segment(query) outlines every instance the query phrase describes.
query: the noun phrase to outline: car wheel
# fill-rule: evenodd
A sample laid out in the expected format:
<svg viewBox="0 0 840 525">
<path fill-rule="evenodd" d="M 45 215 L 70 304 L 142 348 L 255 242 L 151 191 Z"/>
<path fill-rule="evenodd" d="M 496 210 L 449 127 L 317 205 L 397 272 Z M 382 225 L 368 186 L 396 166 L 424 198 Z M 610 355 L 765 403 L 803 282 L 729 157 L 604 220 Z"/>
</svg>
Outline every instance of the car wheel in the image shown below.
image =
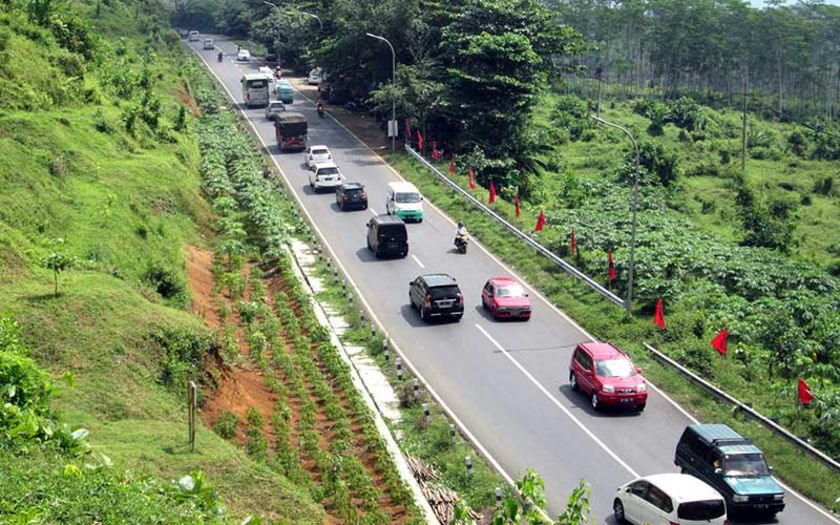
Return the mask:
<svg viewBox="0 0 840 525">
<path fill-rule="evenodd" d="M 373 249 L 371 244 L 369 238 L 366 239 L 367 248 L 372 251 Z"/>
<path fill-rule="evenodd" d="M 600 409 L 599 401 L 597 397 L 597 393 L 593 392 L 591 396 L 591 404 L 592 408 L 596 411 Z"/>
<path fill-rule="evenodd" d="M 368 205 L 369 204 L 365 203 L 362 208 L 363 210 L 367 210 L 368 206 Z"/>
<path fill-rule="evenodd" d="M 579 386 L 577 382 L 576 376 L 574 372 L 570 372 L 569 382 L 572 390 L 574 391 L 578 391 L 579 390 Z"/>
<path fill-rule="evenodd" d="M 614 515 L 617 522 L 621 524 L 627 523 L 622 502 L 617 498 L 614 500 L 613 507 Z"/>
<path fill-rule="evenodd" d="M 646 403 L 642 403 L 644 404 L 640 404 L 637 406 L 637 410 L 638 412 L 642 412 L 644 411 L 646 407 Z"/>
<path fill-rule="evenodd" d="M 313 182 L 311 182 L 311 180 L 309 184 L 311 189 L 314 190 L 315 188 Z"/>
<path fill-rule="evenodd" d="M 425 309 L 421 307 L 419 307 L 420 317 L 422 321 L 427 322 L 428 322 L 428 316 Z"/>
</svg>

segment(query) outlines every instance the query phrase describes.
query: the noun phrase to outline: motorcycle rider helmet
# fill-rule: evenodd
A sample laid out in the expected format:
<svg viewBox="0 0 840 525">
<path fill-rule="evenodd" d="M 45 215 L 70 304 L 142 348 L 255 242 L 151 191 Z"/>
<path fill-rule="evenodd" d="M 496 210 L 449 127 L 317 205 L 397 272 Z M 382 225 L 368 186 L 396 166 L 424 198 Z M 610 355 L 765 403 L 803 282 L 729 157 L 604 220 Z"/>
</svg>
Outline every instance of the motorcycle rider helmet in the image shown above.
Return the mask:
<svg viewBox="0 0 840 525">
<path fill-rule="evenodd" d="M 457 226 L 458 226 L 459 229 L 464 227 L 464 223 L 461 221 L 459 221 Z"/>
</svg>

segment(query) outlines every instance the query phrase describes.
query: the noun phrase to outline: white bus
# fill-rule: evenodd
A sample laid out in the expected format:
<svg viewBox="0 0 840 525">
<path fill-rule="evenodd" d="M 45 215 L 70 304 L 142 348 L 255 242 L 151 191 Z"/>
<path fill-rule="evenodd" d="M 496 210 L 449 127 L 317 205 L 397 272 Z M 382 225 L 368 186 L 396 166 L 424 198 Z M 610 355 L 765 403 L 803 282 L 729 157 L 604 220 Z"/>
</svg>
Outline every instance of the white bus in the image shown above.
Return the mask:
<svg viewBox="0 0 840 525">
<path fill-rule="evenodd" d="M 262 74 L 245 74 L 240 80 L 243 100 L 248 107 L 259 106 L 266 106 L 270 101 L 269 78 Z"/>
</svg>

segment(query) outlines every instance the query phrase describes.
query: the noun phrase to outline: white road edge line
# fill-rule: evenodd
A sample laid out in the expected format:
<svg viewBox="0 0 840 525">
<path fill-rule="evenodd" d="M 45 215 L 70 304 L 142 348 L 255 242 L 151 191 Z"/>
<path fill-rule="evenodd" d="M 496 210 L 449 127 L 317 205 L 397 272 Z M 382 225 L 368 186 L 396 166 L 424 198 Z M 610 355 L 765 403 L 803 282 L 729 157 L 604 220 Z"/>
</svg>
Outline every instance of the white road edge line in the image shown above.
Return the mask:
<svg viewBox="0 0 840 525">
<path fill-rule="evenodd" d="M 421 269 L 425 269 L 425 265 L 413 254 L 411 254 L 411 256 L 415 262 L 419 265 Z"/>
<path fill-rule="evenodd" d="M 370 207 L 368 209 L 371 214 L 375 216 L 378 215 L 378 214 L 374 208 Z"/>
<path fill-rule="evenodd" d="M 413 374 L 421 381 L 432 396 L 468 439 L 502 476 L 509 485 L 514 486 L 514 478 L 503 469 L 501 465 L 472 433 L 412 363 L 395 341 L 391 340 L 393 347 Z M 299 197 L 292 189 L 292 184 L 265 143 L 248 115 L 240 109 L 236 109 L 247 121 L 282 176 L 301 209 L 306 215 L 310 223 L 358 295 L 371 316 L 384 334 L 388 333 L 384 325 L 375 314 L 359 288 L 350 276 L 330 245 L 325 242 L 325 238 Z M 473 239 L 474 243 L 489 257 L 521 282 L 547 305 L 591 340 L 595 340 L 589 333 L 529 284 L 517 273 L 496 257 L 480 243 Z M 407 180 L 355 134 L 334 117 L 328 113 L 329 117 L 348 133 L 402 181 Z M 803 495 L 779 481 L 781 486 L 809 506 L 832 521 L 840 525 L 839 520 Z M 208 71 L 217 81 L 232 102 L 236 103 L 235 97 L 196 49 L 188 46 L 205 65 Z M 700 422 L 660 389 L 648 381 L 649 385 L 694 423 Z M 453 225 L 457 224 L 429 200 L 425 201 L 442 217 Z M 297 93 L 313 105 L 313 101 L 290 83 Z"/>
<path fill-rule="evenodd" d="M 293 189 L 291 182 L 259 134 L 251 119 L 242 110 L 237 110 L 248 123 L 264 147 L 269 156 L 288 186 L 290 192 L 297 202 L 301 210 L 308 218 L 312 227 L 330 253 L 335 262 L 354 289 L 373 320 L 389 340 L 395 351 L 399 354 L 406 366 L 423 384 L 429 393 L 458 427 L 462 433 L 503 478 L 508 485 L 515 487 L 514 479 L 475 436 L 412 363 L 408 357 L 394 340 L 388 336 L 387 329 L 375 313 L 361 291 L 329 244 L 322 241 L 326 239 L 304 205 L 302 200 Z M 212 69 L 207 62 L 194 48 L 190 47 L 193 51 L 205 65 L 209 73 L 214 77 L 233 103 L 237 101 L 222 80 Z M 354 138 L 359 139 L 351 133 Z M 366 147 L 363 142 L 358 141 Z"/>
<path fill-rule="evenodd" d="M 499 343 L 482 327 L 476 322 L 475 327 L 509 360 L 556 406 L 562 411 L 582 430 L 599 446 L 635 478 L 641 477 L 638 473 L 624 461 L 602 441 L 565 407 L 521 364 Z"/>
</svg>

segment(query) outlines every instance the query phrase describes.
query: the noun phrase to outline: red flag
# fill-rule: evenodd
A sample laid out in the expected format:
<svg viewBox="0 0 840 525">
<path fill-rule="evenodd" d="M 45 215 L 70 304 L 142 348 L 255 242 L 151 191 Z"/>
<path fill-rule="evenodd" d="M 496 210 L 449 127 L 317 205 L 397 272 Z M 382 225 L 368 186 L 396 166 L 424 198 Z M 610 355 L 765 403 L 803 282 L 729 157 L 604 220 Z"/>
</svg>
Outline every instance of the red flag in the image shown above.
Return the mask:
<svg viewBox="0 0 840 525">
<path fill-rule="evenodd" d="M 493 181 L 491 181 L 489 191 L 488 204 L 493 204 L 496 199 L 496 190 Z"/>
<path fill-rule="evenodd" d="M 456 154 L 452 153 L 450 161 L 449 172 L 450 176 L 455 174 L 455 155 Z"/>
<path fill-rule="evenodd" d="M 616 272 L 613 261 L 613 257 L 611 251 L 608 254 L 608 273 L 610 282 L 614 282 L 616 279 Z"/>
<path fill-rule="evenodd" d="M 711 346 L 715 348 L 721 355 L 725 355 L 727 352 L 727 338 L 728 332 L 726 328 L 723 328 L 713 339 L 711 342 Z"/>
<path fill-rule="evenodd" d="M 517 218 L 520 218 L 521 212 L 520 205 L 520 201 L 517 193 L 515 196 L 514 202 L 515 206 L 515 214 Z"/>
<path fill-rule="evenodd" d="M 666 324 L 665 323 L 664 313 L 663 302 L 661 298 L 657 300 L 654 318 L 653 322 L 661 329 L 665 329 Z"/>
<path fill-rule="evenodd" d="M 423 138 L 421 133 L 419 129 L 416 131 L 417 139 L 418 151 L 422 153 L 423 149 Z"/>
<path fill-rule="evenodd" d="M 433 141 L 432 146 L 432 158 L 435 162 L 439 160 L 438 156 L 438 152 L 437 148 L 436 141 Z"/>
<path fill-rule="evenodd" d="M 474 190 L 476 188 L 476 184 L 472 167 L 471 166 L 468 168 L 469 182 L 469 186 L 470 190 Z"/>
<path fill-rule="evenodd" d="M 576 251 L 576 238 L 574 228 L 572 225 L 571 231 L 570 246 L 571 254 L 574 255 Z"/>
<path fill-rule="evenodd" d="M 539 215 L 537 221 L 534 231 L 534 232 L 538 232 L 542 231 L 542 230 L 545 225 L 546 221 L 545 216 L 543 211 L 541 210 Z"/>
<path fill-rule="evenodd" d="M 805 381 L 801 378 L 799 378 L 798 383 L 798 395 L 800 402 L 804 405 L 808 405 L 814 398 L 814 397 L 809 387 Z"/>
</svg>

